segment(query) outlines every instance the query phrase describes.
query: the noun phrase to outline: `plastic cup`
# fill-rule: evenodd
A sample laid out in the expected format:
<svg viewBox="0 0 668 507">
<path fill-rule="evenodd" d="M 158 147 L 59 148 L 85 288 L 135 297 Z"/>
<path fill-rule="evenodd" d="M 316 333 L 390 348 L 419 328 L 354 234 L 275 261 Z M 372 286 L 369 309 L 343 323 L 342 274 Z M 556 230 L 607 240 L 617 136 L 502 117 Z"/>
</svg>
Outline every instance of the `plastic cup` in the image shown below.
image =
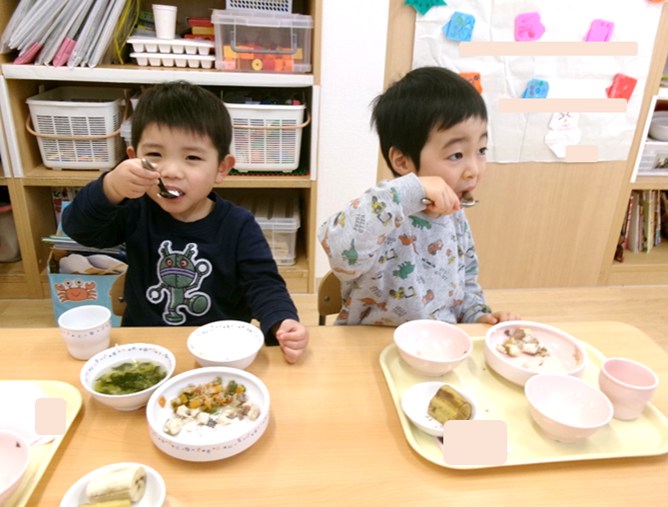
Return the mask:
<svg viewBox="0 0 668 507">
<path fill-rule="evenodd" d="M 651 400 L 658 385 L 658 378 L 652 370 L 637 362 L 622 358 L 609 358 L 603 362 L 598 379 L 600 389 L 610 400 L 613 406 L 613 417 L 622 420 L 634 420 L 642 413 L 646 405 Z"/>
<path fill-rule="evenodd" d="M 152 6 L 153 10 L 156 32 L 157 39 L 174 39 L 176 26 L 177 6 L 154 4 Z"/>
<path fill-rule="evenodd" d="M 111 312 L 107 307 L 96 305 L 88 305 L 74 308 L 62 314 L 58 320 L 58 326 L 65 341 L 69 352 L 75 359 L 87 360 L 109 347 L 111 328 Z"/>
</svg>

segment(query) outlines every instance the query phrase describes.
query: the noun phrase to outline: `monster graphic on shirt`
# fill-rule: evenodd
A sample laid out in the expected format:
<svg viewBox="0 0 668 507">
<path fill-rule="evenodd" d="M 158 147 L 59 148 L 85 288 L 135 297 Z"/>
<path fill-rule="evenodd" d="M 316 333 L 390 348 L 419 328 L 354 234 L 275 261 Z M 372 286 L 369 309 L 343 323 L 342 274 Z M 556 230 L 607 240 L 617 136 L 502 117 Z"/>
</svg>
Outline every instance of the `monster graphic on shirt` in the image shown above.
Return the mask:
<svg viewBox="0 0 668 507">
<path fill-rule="evenodd" d="M 160 246 L 160 256 L 157 267 L 158 284 L 148 288 L 146 294 L 147 299 L 152 303 L 156 304 L 166 299 L 163 318 L 166 323 L 172 325 L 179 325 L 184 323 L 186 319 L 185 312 L 195 316 L 201 316 L 208 312 L 211 306 L 211 301 L 209 295 L 198 291 L 202 282 L 212 271 L 211 263 L 204 259 L 197 259 L 197 245 L 193 243 L 187 244 L 185 251 L 173 251 L 171 241 L 163 241 Z"/>
</svg>

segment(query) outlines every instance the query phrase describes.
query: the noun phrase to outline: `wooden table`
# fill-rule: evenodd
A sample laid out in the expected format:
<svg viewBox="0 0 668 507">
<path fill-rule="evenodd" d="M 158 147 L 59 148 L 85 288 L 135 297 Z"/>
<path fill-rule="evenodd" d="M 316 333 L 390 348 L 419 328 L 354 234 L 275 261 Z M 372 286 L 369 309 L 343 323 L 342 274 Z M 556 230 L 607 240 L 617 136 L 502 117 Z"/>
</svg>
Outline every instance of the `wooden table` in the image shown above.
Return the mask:
<svg viewBox="0 0 668 507">
<path fill-rule="evenodd" d="M 0 379 L 60 380 L 79 388 L 84 404 L 27 505 L 56 507 L 69 487 L 82 476 L 99 467 L 116 462 L 130 461 L 148 464 L 161 474 L 167 485 L 166 507 L 240 505 L 283 507 L 310 506 L 509 506 L 602 507 L 640 505 L 653 507 L 668 504 L 668 455 L 468 470 L 445 469 L 422 458 L 407 443 L 379 363 L 380 352 L 392 342 L 392 329 L 373 327 L 311 327 L 311 346 L 297 365 L 286 365 L 278 348 L 263 348 L 248 370 L 263 380 L 271 395 L 271 418 L 268 429 L 256 444 L 237 456 L 216 462 L 196 463 L 177 460 L 159 451 L 150 440 L 144 410 L 120 413 L 91 399 L 80 386 L 79 375 L 83 362 L 70 358 L 57 329 L 0 329 Z M 645 363 L 657 373 L 661 381 L 653 402 L 664 414 L 668 414 L 668 356 L 650 339 L 634 327 L 612 322 L 557 324 L 560 328 L 593 345 L 606 356 L 624 356 Z M 197 366 L 185 345 L 190 328 L 114 328 L 111 342 L 121 343 L 142 342 L 156 343 L 171 349 L 177 358 L 176 374 Z M 483 336 L 486 325 L 464 325 L 471 336 Z"/>
</svg>

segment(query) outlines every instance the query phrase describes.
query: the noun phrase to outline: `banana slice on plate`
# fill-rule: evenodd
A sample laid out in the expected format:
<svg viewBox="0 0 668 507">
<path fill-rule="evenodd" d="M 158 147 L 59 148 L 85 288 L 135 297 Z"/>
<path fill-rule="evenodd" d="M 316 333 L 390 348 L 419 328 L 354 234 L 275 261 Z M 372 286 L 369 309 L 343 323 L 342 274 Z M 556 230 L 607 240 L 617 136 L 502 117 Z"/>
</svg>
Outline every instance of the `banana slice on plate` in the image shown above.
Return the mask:
<svg viewBox="0 0 668 507">
<path fill-rule="evenodd" d="M 149 466 L 137 463 L 116 463 L 100 468 L 89 473 L 80 479 L 70 488 L 61 501 L 60 507 L 125 507 L 129 505 L 133 507 L 162 507 L 166 497 L 166 489 L 164 481 L 158 472 Z"/>
<path fill-rule="evenodd" d="M 91 502 L 96 503 L 114 500 L 129 500 L 132 502 L 137 502 L 143 497 L 146 487 L 146 472 L 143 466 L 136 465 L 99 474 L 90 481 L 86 488 L 86 494 Z"/>
</svg>

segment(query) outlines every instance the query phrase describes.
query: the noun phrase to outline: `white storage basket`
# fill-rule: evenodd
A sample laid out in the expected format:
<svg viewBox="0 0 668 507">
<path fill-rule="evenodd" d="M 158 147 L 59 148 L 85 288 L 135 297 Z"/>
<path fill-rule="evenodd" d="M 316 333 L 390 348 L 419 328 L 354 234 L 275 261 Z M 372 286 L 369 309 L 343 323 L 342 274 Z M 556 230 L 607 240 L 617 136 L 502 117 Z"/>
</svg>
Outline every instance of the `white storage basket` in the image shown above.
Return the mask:
<svg viewBox="0 0 668 507">
<path fill-rule="evenodd" d="M 226 5 L 226 10 L 248 10 L 270 12 L 292 13 L 292 0 L 227 0 Z"/>
<path fill-rule="evenodd" d="M 303 122 L 306 105 L 288 106 L 276 105 L 232 104 L 225 103 L 231 117 L 233 128 L 233 137 L 231 147 L 231 152 L 236 158 L 235 169 L 240 172 L 263 171 L 291 172 L 299 167 L 302 135 L 302 130 L 309 123 L 310 118 Z"/>
<path fill-rule="evenodd" d="M 126 90 L 117 88 L 73 87 L 60 87 L 26 99 L 35 131 L 27 125 L 28 130 L 37 137 L 44 165 L 54 169 L 113 169 L 124 156 L 125 148 L 119 129 L 123 118 Z"/>
</svg>

